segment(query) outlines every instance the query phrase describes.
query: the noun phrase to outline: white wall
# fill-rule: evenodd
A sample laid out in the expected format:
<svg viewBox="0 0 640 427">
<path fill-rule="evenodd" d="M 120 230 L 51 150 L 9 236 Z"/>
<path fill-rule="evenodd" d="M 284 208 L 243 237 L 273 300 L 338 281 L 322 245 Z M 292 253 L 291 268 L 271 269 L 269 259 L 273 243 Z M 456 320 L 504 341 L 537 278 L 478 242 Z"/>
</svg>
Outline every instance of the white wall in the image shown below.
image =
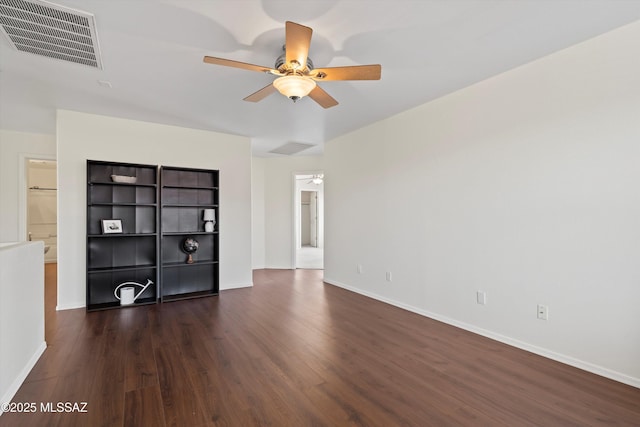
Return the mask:
<svg viewBox="0 0 640 427">
<path fill-rule="evenodd" d="M 265 268 L 265 158 L 252 157 L 252 182 L 251 186 L 252 194 L 252 269 L 258 269 Z"/>
<path fill-rule="evenodd" d="M 635 23 L 329 142 L 325 148 L 326 198 L 325 280 L 583 368 L 640 387 L 640 87 L 640 23 Z M 537 303 L 549 306 L 549 321 L 536 319 Z M 487 292 L 487 305 L 476 304 L 476 290 Z M 392 272 L 393 282 L 385 281 L 385 271 Z M 356 274 L 356 264 L 363 264 L 363 274 Z"/>
<path fill-rule="evenodd" d="M 251 163 L 250 142 L 248 138 L 217 133 L 67 111 L 57 111 L 57 126 L 59 208 L 58 225 L 59 229 L 58 242 L 58 309 L 85 306 L 86 224 L 86 159 L 220 170 L 220 208 L 219 212 L 220 240 L 220 290 L 251 285 Z"/>
<path fill-rule="evenodd" d="M 26 170 L 25 159 L 30 157 L 37 158 L 55 158 L 56 150 L 55 136 L 50 135 L 0 130 L 0 242 L 26 241 Z M 23 233 L 18 232 L 22 227 Z"/>
<path fill-rule="evenodd" d="M 46 348 L 44 329 L 44 244 L 40 242 L 0 244 L 0 403 L 10 402 L 24 380 Z"/>
<path fill-rule="evenodd" d="M 289 157 L 267 158 L 254 160 L 253 172 L 254 176 L 254 204 L 260 203 L 255 198 L 263 191 L 264 208 L 264 223 L 260 224 L 254 220 L 254 249 L 260 248 L 260 240 L 264 235 L 264 255 L 254 254 L 254 261 L 260 261 L 264 256 L 264 265 L 254 262 L 254 268 L 274 268 L 291 269 L 295 268 L 293 262 L 295 253 L 294 212 L 296 208 L 294 195 L 295 191 L 294 177 L 296 173 L 317 173 L 323 171 L 323 156 L 293 156 Z M 260 184 L 258 176 L 262 179 L 263 190 L 256 189 Z"/>
</svg>

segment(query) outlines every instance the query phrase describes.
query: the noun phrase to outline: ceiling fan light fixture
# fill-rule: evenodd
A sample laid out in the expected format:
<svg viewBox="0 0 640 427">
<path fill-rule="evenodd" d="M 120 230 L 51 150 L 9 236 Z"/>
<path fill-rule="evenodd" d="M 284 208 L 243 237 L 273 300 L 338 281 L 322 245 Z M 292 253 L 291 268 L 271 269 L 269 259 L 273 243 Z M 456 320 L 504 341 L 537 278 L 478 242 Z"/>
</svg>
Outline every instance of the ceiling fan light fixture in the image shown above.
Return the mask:
<svg viewBox="0 0 640 427">
<path fill-rule="evenodd" d="M 278 77 L 276 80 L 242 100 L 250 102 L 257 102 L 277 91 L 295 102 L 304 96 L 308 96 L 324 109 L 335 107 L 339 103 L 321 87 L 316 85 L 316 81 L 357 80 L 379 80 L 381 76 L 381 68 L 379 64 L 321 68 L 315 69 L 312 61 L 308 54 L 313 29 L 287 20 L 285 27 L 285 43 L 283 47 L 283 52 L 277 59 L 273 68 L 222 58 L 206 56 L 202 59 L 206 63 L 253 71 L 269 73 Z M 10 0 L 0 0 L 1 3 Z"/>
<path fill-rule="evenodd" d="M 293 100 L 294 102 L 303 97 L 308 95 L 316 86 L 316 82 L 310 78 L 296 75 L 287 75 L 276 79 L 273 83 L 274 87 L 283 95 Z"/>
</svg>

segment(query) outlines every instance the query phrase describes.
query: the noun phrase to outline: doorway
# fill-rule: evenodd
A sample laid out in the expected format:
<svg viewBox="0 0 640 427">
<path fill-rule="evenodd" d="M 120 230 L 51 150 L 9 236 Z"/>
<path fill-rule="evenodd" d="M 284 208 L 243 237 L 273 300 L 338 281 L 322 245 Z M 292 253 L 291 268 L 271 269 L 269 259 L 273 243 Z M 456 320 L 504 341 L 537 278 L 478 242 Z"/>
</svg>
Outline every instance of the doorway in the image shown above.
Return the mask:
<svg viewBox="0 0 640 427">
<path fill-rule="evenodd" d="M 45 248 L 45 263 L 57 263 L 57 162 L 54 160 L 28 159 L 26 175 L 27 185 L 27 194 L 26 199 L 27 215 L 26 228 L 28 241 L 43 241 Z"/>
<path fill-rule="evenodd" d="M 55 158 L 37 155 L 21 154 L 19 164 L 20 176 L 19 185 L 21 189 L 19 197 L 19 236 L 20 240 L 43 241 L 45 248 L 44 260 L 45 310 L 45 340 L 49 333 L 57 308 L 57 210 L 57 162 Z"/>
<path fill-rule="evenodd" d="M 295 234 L 296 238 L 295 245 L 295 258 L 294 262 L 295 268 L 306 269 L 324 269 L 323 226 L 323 204 L 324 176 L 320 173 L 301 173 L 295 175 Z"/>
<path fill-rule="evenodd" d="M 300 223 L 301 247 L 303 248 L 307 247 L 318 248 L 318 201 L 318 191 L 301 190 Z"/>
</svg>

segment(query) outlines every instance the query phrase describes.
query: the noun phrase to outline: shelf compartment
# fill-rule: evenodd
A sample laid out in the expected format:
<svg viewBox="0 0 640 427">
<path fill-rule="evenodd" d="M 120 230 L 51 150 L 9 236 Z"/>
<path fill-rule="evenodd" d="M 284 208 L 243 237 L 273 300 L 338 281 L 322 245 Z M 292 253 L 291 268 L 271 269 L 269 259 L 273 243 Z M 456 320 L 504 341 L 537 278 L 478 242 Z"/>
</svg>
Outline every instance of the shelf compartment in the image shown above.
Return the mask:
<svg viewBox="0 0 640 427">
<path fill-rule="evenodd" d="M 157 240 L 155 236 L 140 237 L 132 237 L 126 236 L 121 238 L 89 238 L 87 244 L 88 257 L 87 258 L 87 267 L 89 270 L 113 268 L 129 268 L 141 265 L 156 265 L 157 244 Z"/>
<path fill-rule="evenodd" d="M 193 205 L 197 206 L 202 205 L 217 205 L 218 194 L 217 190 L 213 189 L 191 188 L 165 187 L 164 186 L 162 194 L 162 203 L 166 205 L 172 204 L 177 205 Z"/>
<path fill-rule="evenodd" d="M 141 204 L 152 205 L 156 203 L 156 197 L 157 191 L 156 186 L 139 186 L 131 184 L 121 184 L 117 185 L 97 183 L 92 183 L 89 197 L 88 204 L 98 204 L 102 203 L 109 204 Z"/>
<path fill-rule="evenodd" d="M 89 183 L 102 183 L 107 184 L 111 183 L 123 186 L 155 185 L 157 182 L 157 166 L 135 164 L 121 163 L 114 163 L 95 161 L 89 161 L 90 166 L 87 177 Z M 135 176 L 137 179 L 135 184 L 119 183 L 113 183 L 111 179 L 111 175 Z"/>
<path fill-rule="evenodd" d="M 203 207 L 186 207 L 164 206 L 162 210 L 162 233 L 187 233 L 204 232 L 204 223 L 203 219 L 204 209 Z M 217 208 L 216 210 L 216 218 L 218 215 Z M 216 228 L 218 223 L 217 218 L 216 219 Z"/>
<path fill-rule="evenodd" d="M 162 252 L 161 257 L 163 265 L 172 263 L 190 265 L 185 263 L 188 256 L 182 249 L 183 242 L 188 237 L 193 237 L 199 242 L 199 249 L 191 255 L 194 263 L 212 261 L 218 260 L 218 253 L 217 236 L 212 233 L 200 234 L 196 235 L 188 233 L 187 234 L 171 235 L 163 235 L 161 243 Z"/>
<path fill-rule="evenodd" d="M 168 300 L 194 296 L 188 294 L 201 293 L 204 295 L 218 294 L 217 280 L 219 267 L 217 263 L 208 263 L 206 264 L 185 264 L 181 267 L 179 266 L 163 269 L 163 300 Z"/>
<path fill-rule="evenodd" d="M 193 188 L 214 188 L 218 186 L 217 177 L 217 173 L 213 173 L 214 171 L 209 170 L 187 169 L 182 168 L 162 167 L 162 185 L 168 188 L 172 187 Z"/>
<path fill-rule="evenodd" d="M 88 275 L 87 298 L 87 308 L 91 310 L 120 307 L 120 302 L 114 295 L 114 291 L 119 284 L 126 282 L 132 281 L 145 285 L 148 279 L 152 280 L 154 284 L 148 287 L 138 299 L 134 305 L 138 304 L 155 302 L 157 298 L 157 272 L 156 268 L 125 270 L 109 270 Z M 137 294 L 141 288 L 134 285 Z"/>
<path fill-rule="evenodd" d="M 116 205 L 88 205 L 87 232 L 90 235 L 102 234 L 101 224 L 101 220 L 106 219 L 118 219 L 122 220 L 123 234 L 151 234 L 156 232 L 156 206 L 138 206 Z"/>
</svg>

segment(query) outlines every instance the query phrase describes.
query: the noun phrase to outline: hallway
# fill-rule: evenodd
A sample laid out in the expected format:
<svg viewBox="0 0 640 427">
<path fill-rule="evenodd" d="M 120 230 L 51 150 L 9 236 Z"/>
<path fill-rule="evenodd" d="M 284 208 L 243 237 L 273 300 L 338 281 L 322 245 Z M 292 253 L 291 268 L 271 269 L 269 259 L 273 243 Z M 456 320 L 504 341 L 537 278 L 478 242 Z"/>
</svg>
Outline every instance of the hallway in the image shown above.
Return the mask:
<svg viewBox="0 0 640 427">
<path fill-rule="evenodd" d="M 296 268 L 301 269 L 324 269 L 324 260 L 323 258 L 324 252 L 323 248 L 318 248 L 310 246 L 304 246 L 297 250 L 297 257 Z"/>
</svg>

